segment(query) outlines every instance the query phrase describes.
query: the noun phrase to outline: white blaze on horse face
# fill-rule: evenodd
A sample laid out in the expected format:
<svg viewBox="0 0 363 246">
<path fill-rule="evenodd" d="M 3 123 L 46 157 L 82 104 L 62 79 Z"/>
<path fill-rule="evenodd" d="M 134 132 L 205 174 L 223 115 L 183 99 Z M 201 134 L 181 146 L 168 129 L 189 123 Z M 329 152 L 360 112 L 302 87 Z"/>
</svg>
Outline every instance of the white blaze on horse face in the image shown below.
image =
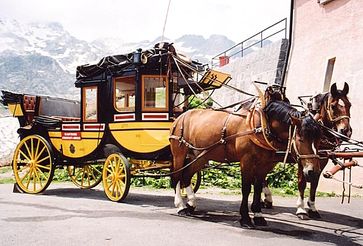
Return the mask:
<svg viewBox="0 0 363 246">
<path fill-rule="evenodd" d="M 196 198 L 195 194 L 191 185 L 190 185 L 184 189 L 186 189 L 187 199 L 188 197 L 188 202 L 187 202 L 190 206 L 195 208 L 196 206 Z"/>
<path fill-rule="evenodd" d="M 343 106 L 341 107 L 345 107 L 345 104 L 343 100 L 341 99 L 338 100 L 338 105 Z"/>
<path fill-rule="evenodd" d="M 175 193 L 175 195 L 174 204 L 177 209 L 178 212 L 183 209 L 186 208 L 186 207 L 183 202 L 183 200 L 181 194 L 180 181 L 179 181 L 176 186 Z"/>
<path fill-rule="evenodd" d="M 316 155 L 317 154 L 317 150 L 316 150 L 314 142 L 312 144 L 312 149 L 314 154 Z"/>
</svg>

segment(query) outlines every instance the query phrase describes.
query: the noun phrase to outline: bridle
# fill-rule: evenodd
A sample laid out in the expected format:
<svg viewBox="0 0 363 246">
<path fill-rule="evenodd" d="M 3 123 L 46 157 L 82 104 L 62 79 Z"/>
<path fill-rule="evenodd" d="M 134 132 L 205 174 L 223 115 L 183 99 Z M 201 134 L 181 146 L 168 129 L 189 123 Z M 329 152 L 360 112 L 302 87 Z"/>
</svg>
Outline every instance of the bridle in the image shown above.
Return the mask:
<svg viewBox="0 0 363 246">
<path fill-rule="evenodd" d="M 296 140 L 296 132 L 297 128 L 296 124 L 295 126 L 290 125 L 289 130 L 289 137 L 286 154 L 283 163 L 286 163 L 286 161 L 288 153 L 291 153 L 291 149 L 292 147 L 295 153 L 296 159 L 298 161 L 305 159 L 321 159 L 321 157 L 317 154 L 300 154 L 297 147 Z M 291 129 L 293 126 L 293 132 L 291 135 Z"/>
<path fill-rule="evenodd" d="M 327 113 L 329 122 L 333 124 L 337 122 L 338 121 L 345 119 L 350 119 L 350 116 L 346 115 L 336 116 L 338 117 L 333 117 L 331 112 L 332 106 L 329 99 L 331 97 L 329 96 L 327 101 L 324 105 L 325 109 Z"/>
</svg>

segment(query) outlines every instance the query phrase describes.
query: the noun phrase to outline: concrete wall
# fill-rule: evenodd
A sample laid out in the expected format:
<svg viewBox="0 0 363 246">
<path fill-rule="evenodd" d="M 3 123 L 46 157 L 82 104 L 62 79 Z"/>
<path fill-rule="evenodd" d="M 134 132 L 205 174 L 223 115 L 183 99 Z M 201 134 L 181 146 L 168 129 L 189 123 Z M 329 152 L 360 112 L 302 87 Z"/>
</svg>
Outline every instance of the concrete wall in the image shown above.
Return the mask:
<svg viewBox="0 0 363 246">
<path fill-rule="evenodd" d="M 255 51 L 243 57 L 236 58 L 231 60 L 230 63 L 222 67 L 216 68 L 216 70 L 222 71 L 231 74 L 232 79 L 228 84 L 253 94 L 257 94 L 257 93 L 251 81 L 257 81 L 266 82 L 270 84 L 277 83 L 281 83 L 282 73 L 285 62 L 288 44 L 288 40 L 282 39 L 277 41 Z M 221 89 L 216 90 L 212 97 L 216 101 L 224 106 L 226 106 L 249 97 L 226 87 L 222 87 Z M 258 85 L 263 89 L 266 87 Z"/>
<path fill-rule="evenodd" d="M 361 128 L 360 113 L 363 102 L 362 92 L 363 88 L 363 0 L 334 0 L 324 5 L 318 3 L 312 0 L 295 0 L 294 22 L 293 29 L 292 47 L 288 69 L 286 85 L 288 98 L 292 101 L 297 101 L 297 96 L 315 94 L 323 91 L 324 83 L 328 60 L 335 57 L 335 63 L 331 83 L 337 82 L 338 88 L 342 88 L 344 82 L 348 82 L 350 89 L 349 98 L 352 103 L 351 114 L 351 124 L 353 128 L 353 138 L 363 140 L 363 128 Z M 333 191 L 337 193 L 341 193 L 341 185 L 334 181 L 323 179 L 319 187 L 319 191 Z M 353 182 L 363 184 L 363 168 L 355 168 L 353 171 Z M 354 193 L 363 194 L 362 190 L 353 189 Z M 340 178 L 340 173 L 336 175 Z"/>
</svg>

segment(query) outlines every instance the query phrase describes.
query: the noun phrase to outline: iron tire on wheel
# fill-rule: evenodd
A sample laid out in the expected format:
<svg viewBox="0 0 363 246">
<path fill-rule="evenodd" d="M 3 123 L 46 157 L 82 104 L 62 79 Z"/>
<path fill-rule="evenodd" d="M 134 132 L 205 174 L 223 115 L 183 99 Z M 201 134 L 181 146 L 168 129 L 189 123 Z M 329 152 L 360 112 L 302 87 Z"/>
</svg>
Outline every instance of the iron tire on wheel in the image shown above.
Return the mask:
<svg viewBox="0 0 363 246">
<path fill-rule="evenodd" d="M 71 179 L 71 180 L 74 184 L 82 189 L 90 189 L 98 185 L 102 180 L 102 165 L 100 164 L 85 164 L 87 165 L 79 166 L 68 166 L 67 169 L 69 175 Z"/>
<path fill-rule="evenodd" d="M 119 202 L 123 201 L 126 197 L 129 191 L 131 181 L 131 177 L 129 167 L 129 163 L 127 159 L 123 155 L 119 153 L 113 153 L 108 156 L 106 160 L 103 168 L 102 179 L 103 183 L 104 191 L 107 197 L 112 201 Z"/>
<path fill-rule="evenodd" d="M 49 143 L 42 137 L 38 135 L 29 135 L 21 140 L 15 149 L 14 154 L 12 166 L 17 186 L 22 191 L 26 193 L 36 194 L 44 191 L 49 185 L 52 180 L 54 173 L 53 158 L 53 154 L 52 149 Z"/>
</svg>

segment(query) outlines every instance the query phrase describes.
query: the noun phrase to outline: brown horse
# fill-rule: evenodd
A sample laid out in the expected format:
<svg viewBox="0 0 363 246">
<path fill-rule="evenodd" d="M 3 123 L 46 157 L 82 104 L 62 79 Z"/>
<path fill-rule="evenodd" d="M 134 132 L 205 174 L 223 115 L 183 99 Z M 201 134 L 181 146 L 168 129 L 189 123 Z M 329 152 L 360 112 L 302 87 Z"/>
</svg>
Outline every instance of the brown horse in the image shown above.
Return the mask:
<svg viewBox="0 0 363 246">
<path fill-rule="evenodd" d="M 260 200 L 262 188 L 262 183 L 266 176 L 273 168 L 275 164 L 273 160 L 276 149 L 286 149 L 289 136 L 289 129 L 292 125 L 296 126 L 296 134 L 291 138 L 295 144 L 294 153 L 299 157 L 304 168 L 303 173 L 308 177 L 320 172 L 318 159 L 313 147 L 314 143 L 320 139 L 320 127 L 309 115 L 301 118 L 301 113 L 286 103 L 271 101 L 263 110 L 252 106 L 250 110 L 243 108 L 238 113 L 210 110 L 191 110 L 184 113 L 175 120 L 171 129 L 170 143 L 173 156 L 173 168 L 172 183 L 176 191 L 174 202 L 179 214 L 187 214 L 193 211 L 196 206 L 196 199 L 191 186 L 191 177 L 197 172 L 203 169 L 210 159 L 219 162 L 240 162 L 240 166 L 242 178 L 242 200 L 240 210 L 241 218 L 240 222 L 241 226 L 250 228 L 254 226 L 249 215 L 248 204 L 248 197 L 251 191 L 251 186 L 254 185 L 254 194 L 251 209 L 254 214 L 254 225 L 267 225 L 266 220 L 262 217 Z M 186 187 L 188 203 L 184 204 L 180 192 L 181 187 Z M 264 119 L 265 115 L 268 123 Z"/>
<path fill-rule="evenodd" d="M 328 128 L 333 130 L 348 137 L 350 137 L 352 133 L 352 129 L 350 125 L 350 110 L 351 104 L 347 96 L 349 91 L 349 87 L 347 83 L 344 84 L 343 90 L 338 90 L 335 83 L 330 87 L 330 92 L 316 95 L 312 99 L 310 106 L 310 112 L 314 114 L 314 118 L 322 124 L 324 128 Z M 304 220 L 309 218 L 320 218 L 320 215 L 315 206 L 315 200 L 318 183 L 321 172 L 315 177 L 309 180 L 310 182 L 310 195 L 307 203 L 309 209 L 305 210 L 304 201 L 304 192 L 306 188 L 307 181 L 303 173 L 303 167 L 299 162 L 298 169 L 298 183 L 299 195 L 297 203 L 297 209 L 296 214 L 299 218 Z M 322 140 L 318 146 L 319 150 L 328 150 L 332 151 L 338 147 L 341 141 L 341 139 L 333 135 L 326 130 L 323 130 L 323 135 Z M 264 206 L 268 208 L 272 208 L 272 199 L 271 192 L 268 188 L 265 182 L 263 189 L 265 195 Z M 320 169 L 322 172 L 328 162 L 328 158 L 320 159 Z"/>
<path fill-rule="evenodd" d="M 338 90 L 335 82 L 331 87 L 329 93 L 319 94 L 313 98 L 312 112 L 316 120 L 320 121 L 322 125 L 348 137 L 352 136 L 352 129 L 350 125 L 350 110 L 351 104 L 347 96 L 349 91 L 349 87 L 347 83 L 344 84 L 343 90 Z M 315 178 L 310 181 L 310 195 L 307 203 L 308 207 L 307 212 L 304 208 L 304 192 L 307 184 L 307 180 L 302 173 L 302 166 L 299 164 L 298 171 L 298 183 L 299 195 L 297 203 L 297 215 L 300 219 L 317 218 L 321 217 L 315 206 L 315 200 L 320 174 Z M 332 151 L 338 147 L 342 140 L 325 130 L 323 132 L 323 137 L 318 148 L 321 150 L 330 150 Z M 320 169 L 322 172 L 328 162 L 328 158 L 320 160 Z"/>
</svg>

